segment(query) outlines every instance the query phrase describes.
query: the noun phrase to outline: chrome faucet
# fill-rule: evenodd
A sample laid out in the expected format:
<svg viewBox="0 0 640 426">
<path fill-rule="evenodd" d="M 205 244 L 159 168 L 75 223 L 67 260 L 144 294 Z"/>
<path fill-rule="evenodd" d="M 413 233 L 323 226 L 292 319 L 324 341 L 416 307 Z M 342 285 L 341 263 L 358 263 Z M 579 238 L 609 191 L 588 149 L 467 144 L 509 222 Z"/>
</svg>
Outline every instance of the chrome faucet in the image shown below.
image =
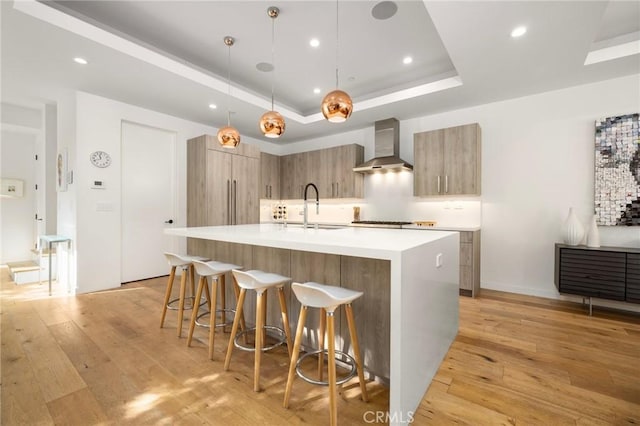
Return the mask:
<svg viewBox="0 0 640 426">
<path fill-rule="evenodd" d="M 315 189 L 316 195 L 316 214 L 319 214 L 319 194 L 318 189 L 315 184 L 311 183 L 309 183 L 305 186 L 304 193 L 304 210 L 303 208 L 304 213 L 303 226 L 305 229 L 308 225 L 308 215 L 307 196 L 307 192 L 309 187 L 313 187 Z"/>
</svg>

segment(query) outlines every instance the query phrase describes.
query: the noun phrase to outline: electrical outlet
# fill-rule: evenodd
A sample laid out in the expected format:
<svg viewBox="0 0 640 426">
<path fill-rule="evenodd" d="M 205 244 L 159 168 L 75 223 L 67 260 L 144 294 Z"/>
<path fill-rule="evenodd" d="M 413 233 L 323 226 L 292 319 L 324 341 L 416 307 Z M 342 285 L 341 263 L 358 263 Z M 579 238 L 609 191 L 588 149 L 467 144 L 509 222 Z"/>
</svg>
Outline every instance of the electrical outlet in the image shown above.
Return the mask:
<svg viewBox="0 0 640 426">
<path fill-rule="evenodd" d="M 443 263 L 443 255 L 442 253 L 438 253 L 436 256 L 436 268 L 438 268 L 442 267 Z"/>
</svg>

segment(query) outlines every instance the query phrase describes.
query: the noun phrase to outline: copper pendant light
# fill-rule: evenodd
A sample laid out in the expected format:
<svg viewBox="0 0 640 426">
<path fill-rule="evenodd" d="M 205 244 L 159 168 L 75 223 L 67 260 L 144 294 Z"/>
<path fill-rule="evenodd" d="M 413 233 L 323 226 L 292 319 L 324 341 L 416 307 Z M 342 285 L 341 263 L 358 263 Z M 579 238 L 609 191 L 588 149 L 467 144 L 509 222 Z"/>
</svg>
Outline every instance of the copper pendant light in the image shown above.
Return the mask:
<svg viewBox="0 0 640 426">
<path fill-rule="evenodd" d="M 231 126 L 230 119 L 231 113 L 229 107 L 230 97 L 231 65 L 231 47 L 234 43 L 234 38 L 230 36 L 226 36 L 223 40 L 225 45 L 228 46 L 228 108 L 227 115 L 228 119 L 227 126 L 220 128 L 217 134 L 217 138 L 221 146 L 225 148 L 235 148 L 240 142 L 240 135 L 237 129 Z"/>
<path fill-rule="evenodd" d="M 345 92 L 338 89 L 339 85 L 338 54 L 339 50 L 338 33 L 339 26 L 338 15 L 338 0 L 336 0 L 336 89 L 325 96 L 321 104 L 321 111 L 323 115 L 329 122 L 338 123 L 346 121 L 350 116 L 353 110 L 353 103 L 349 95 Z"/>
<path fill-rule="evenodd" d="M 272 20 L 272 47 L 271 56 L 273 69 L 272 70 L 271 101 L 271 110 L 263 114 L 259 122 L 260 129 L 266 138 L 278 138 L 285 132 L 285 120 L 281 114 L 274 110 L 274 87 L 275 75 L 274 52 L 274 30 L 275 20 L 279 15 L 279 8 L 273 6 L 268 8 L 267 13 Z"/>
</svg>

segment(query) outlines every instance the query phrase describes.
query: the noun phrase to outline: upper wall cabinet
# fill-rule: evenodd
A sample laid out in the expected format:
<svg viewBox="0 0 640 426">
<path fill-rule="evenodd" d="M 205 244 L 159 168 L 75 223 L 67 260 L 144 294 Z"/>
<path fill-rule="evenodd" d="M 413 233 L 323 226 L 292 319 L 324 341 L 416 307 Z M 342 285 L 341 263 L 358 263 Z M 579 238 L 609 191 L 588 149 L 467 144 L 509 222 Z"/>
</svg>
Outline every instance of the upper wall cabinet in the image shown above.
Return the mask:
<svg viewBox="0 0 640 426">
<path fill-rule="evenodd" d="M 364 198 L 364 175 L 352 171 L 356 165 L 362 163 L 364 158 L 364 148 L 356 144 L 351 144 L 330 148 L 283 156 L 280 159 L 281 199 L 302 199 L 304 188 L 308 183 L 314 183 L 318 188 L 320 198 Z M 315 197 L 315 193 L 311 194 Z"/>
<path fill-rule="evenodd" d="M 481 195 L 481 130 L 477 123 L 418 133 L 414 134 L 414 196 Z"/>
<path fill-rule="evenodd" d="M 260 157 L 260 171 L 261 175 L 260 186 L 260 199 L 280 199 L 280 161 L 281 157 L 279 156 L 261 152 Z"/>
</svg>

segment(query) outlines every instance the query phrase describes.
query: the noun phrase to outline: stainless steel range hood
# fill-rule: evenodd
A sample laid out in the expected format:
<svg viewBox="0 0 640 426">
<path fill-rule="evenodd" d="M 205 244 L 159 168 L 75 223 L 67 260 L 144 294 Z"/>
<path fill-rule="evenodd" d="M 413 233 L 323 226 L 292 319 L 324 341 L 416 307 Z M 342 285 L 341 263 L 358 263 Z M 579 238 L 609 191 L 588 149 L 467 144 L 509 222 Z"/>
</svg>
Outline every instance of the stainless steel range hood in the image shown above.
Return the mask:
<svg viewBox="0 0 640 426">
<path fill-rule="evenodd" d="M 399 156 L 399 121 L 393 117 L 385 120 L 375 122 L 375 139 L 374 143 L 375 149 L 375 157 L 368 161 L 353 168 L 353 172 L 370 173 L 389 171 L 413 170 L 413 166 L 403 160 Z"/>
</svg>

